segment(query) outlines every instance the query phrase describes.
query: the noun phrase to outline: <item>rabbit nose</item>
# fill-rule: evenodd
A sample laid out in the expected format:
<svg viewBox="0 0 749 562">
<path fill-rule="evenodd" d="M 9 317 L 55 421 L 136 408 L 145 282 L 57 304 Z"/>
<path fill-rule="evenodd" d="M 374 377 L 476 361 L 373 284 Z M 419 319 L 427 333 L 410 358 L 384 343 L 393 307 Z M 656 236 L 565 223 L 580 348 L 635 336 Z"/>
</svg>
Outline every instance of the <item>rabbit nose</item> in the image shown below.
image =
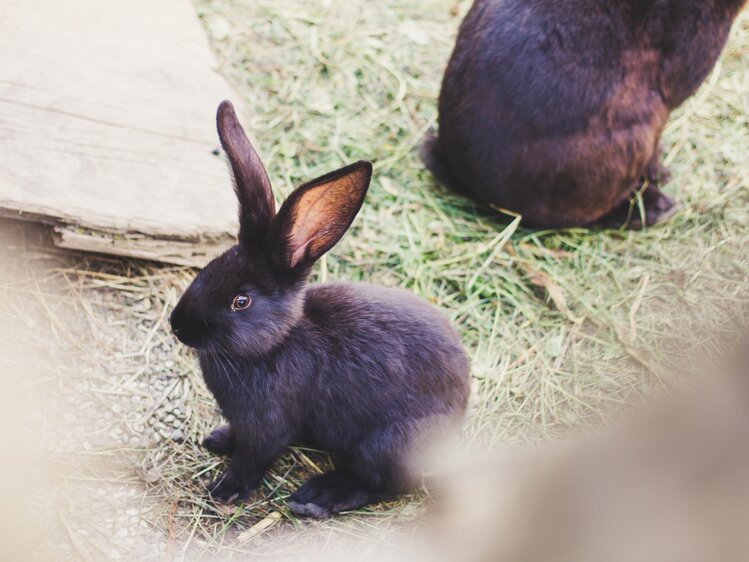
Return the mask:
<svg viewBox="0 0 749 562">
<path fill-rule="evenodd" d="M 169 319 L 169 323 L 172 331 L 174 335 L 178 335 L 181 329 L 179 326 L 179 317 L 178 308 L 175 308 L 172 312 Z"/>
</svg>

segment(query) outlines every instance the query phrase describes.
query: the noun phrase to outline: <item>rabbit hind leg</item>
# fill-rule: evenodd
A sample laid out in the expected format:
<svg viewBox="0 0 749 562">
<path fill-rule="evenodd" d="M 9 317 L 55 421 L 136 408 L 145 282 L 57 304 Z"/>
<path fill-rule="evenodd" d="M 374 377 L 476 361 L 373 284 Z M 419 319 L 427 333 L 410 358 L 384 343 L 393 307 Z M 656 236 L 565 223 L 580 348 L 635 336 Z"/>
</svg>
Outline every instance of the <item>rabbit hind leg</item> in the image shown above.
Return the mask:
<svg viewBox="0 0 749 562">
<path fill-rule="evenodd" d="M 664 193 L 655 184 L 649 184 L 643 191 L 641 186 L 603 217 L 590 226 L 594 228 L 640 230 L 666 221 L 682 207 L 673 199 Z M 639 190 L 643 209 L 641 209 L 636 195 Z"/>
<path fill-rule="evenodd" d="M 342 511 L 349 511 L 369 504 L 388 499 L 409 491 L 416 487 L 417 481 L 404 461 L 410 449 L 409 445 L 414 433 L 399 428 L 388 428 L 376 432 L 359 443 L 357 448 L 347 457 L 345 467 L 311 478 L 289 498 L 289 508 L 298 515 L 323 518 Z"/>
<path fill-rule="evenodd" d="M 363 480 L 349 469 L 341 469 L 332 471 L 313 477 L 304 484 L 289 498 L 288 505 L 292 512 L 299 516 L 305 516 L 320 519 L 328 517 L 338 512 L 354 510 L 374 502 L 387 498 L 388 494 L 383 491 L 374 490 Z"/>
</svg>

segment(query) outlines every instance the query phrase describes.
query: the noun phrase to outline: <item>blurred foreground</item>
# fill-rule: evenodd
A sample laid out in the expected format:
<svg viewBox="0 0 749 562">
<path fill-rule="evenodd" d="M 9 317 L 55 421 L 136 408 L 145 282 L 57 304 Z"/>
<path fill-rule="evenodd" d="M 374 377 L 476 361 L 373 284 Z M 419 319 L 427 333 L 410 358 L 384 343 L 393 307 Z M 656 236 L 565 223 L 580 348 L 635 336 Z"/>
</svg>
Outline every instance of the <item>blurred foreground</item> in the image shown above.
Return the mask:
<svg viewBox="0 0 749 562">
<path fill-rule="evenodd" d="M 704 379 L 680 398 L 665 399 L 631 416 L 629 420 L 586 437 L 506 453 L 466 465 L 445 483 L 445 495 L 440 503 L 429 559 L 476 561 L 499 560 L 508 562 L 555 561 L 593 562 L 598 561 L 749 561 L 749 364 L 749 354 L 745 354 Z"/>
</svg>

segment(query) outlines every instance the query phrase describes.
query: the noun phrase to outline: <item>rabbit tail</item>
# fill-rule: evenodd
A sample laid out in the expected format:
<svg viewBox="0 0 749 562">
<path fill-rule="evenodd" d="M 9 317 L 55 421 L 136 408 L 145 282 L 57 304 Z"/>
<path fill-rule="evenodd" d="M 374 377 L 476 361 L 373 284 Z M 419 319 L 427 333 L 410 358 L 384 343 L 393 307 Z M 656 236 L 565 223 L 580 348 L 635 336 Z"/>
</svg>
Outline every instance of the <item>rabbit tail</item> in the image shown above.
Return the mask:
<svg viewBox="0 0 749 562">
<path fill-rule="evenodd" d="M 439 137 L 433 133 L 429 132 L 425 136 L 419 152 L 422 160 L 426 166 L 438 181 L 453 191 L 464 194 L 465 191 L 455 177 L 451 170 L 444 153 Z"/>
</svg>

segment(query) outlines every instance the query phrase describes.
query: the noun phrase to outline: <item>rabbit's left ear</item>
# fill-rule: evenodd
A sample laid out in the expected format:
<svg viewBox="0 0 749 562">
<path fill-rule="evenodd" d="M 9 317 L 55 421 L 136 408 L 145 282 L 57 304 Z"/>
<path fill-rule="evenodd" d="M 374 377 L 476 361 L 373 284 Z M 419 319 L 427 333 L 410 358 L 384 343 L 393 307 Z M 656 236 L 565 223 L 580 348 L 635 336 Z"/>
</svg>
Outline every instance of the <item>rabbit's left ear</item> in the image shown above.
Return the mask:
<svg viewBox="0 0 749 562">
<path fill-rule="evenodd" d="M 304 184 L 295 190 L 283 204 L 274 222 L 271 240 L 274 246 L 273 251 L 283 266 L 289 269 L 294 269 L 299 266 L 309 266 L 337 243 L 349 227 L 361 207 L 369 185 L 372 173 L 372 163 L 365 161 L 360 161 Z"/>
</svg>

